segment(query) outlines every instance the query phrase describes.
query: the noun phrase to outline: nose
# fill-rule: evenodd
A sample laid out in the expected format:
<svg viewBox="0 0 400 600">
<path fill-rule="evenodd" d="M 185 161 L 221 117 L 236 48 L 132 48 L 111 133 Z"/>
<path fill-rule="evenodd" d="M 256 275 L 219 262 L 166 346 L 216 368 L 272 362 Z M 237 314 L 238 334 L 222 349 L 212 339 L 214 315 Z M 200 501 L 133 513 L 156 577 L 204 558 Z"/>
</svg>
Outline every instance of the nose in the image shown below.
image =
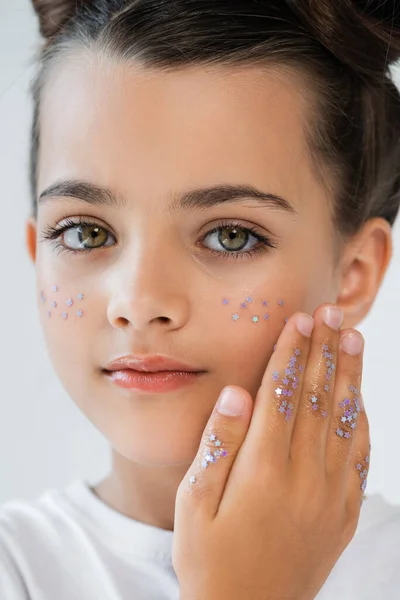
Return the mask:
<svg viewBox="0 0 400 600">
<path fill-rule="evenodd" d="M 131 261 L 125 268 L 121 266 L 109 275 L 107 285 L 110 291 L 107 313 L 108 320 L 113 327 L 122 330 L 132 328 L 138 331 L 144 331 L 149 328 L 162 328 L 166 330 L 180 329 L 187 322 L 189 315 L 189 301 L 187 295 L 187 287 L 185 280 L 175 262 L 173 268 L 168 268 L 166 261 L 159 256 L 153 255 L 153 259 L 149 257 L 143 261 L 136 260 L 133 266 Z"/>
</svg>

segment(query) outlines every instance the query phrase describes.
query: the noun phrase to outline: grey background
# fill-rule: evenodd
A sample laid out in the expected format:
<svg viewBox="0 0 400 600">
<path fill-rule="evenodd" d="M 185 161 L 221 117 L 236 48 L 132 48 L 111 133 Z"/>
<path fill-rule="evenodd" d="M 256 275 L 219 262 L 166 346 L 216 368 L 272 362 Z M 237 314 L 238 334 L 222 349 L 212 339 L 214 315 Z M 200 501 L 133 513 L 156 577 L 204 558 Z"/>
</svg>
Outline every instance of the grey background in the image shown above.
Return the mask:
<svg viewBox="0 0 400 600">
<path fill-rule="evenodd" d="M 38 323 L 35 295 L 34 269 L 25 252 L 24 227 L 29 210 L 28 163 L 28 147 L 31 107 L 28 87 L 34 71 L 34 59 L 39 47 L 37 24 L 29 0 L 0 0 L 0 174 L 1 178 L 0 301 L 1 336 L 0 357 L 0 503 L 18 497 L 32 499 L 49 487 L 63 486 L 73 479 L 84 477 L 94 482 L 109 470 L 110 454 L 107 441 L 78 410 L 64 391 L 53 373 Z M 371 313 L 359 327 L 366 339 L 363 379 L 364 397 L 371 428 L 372 454 L 367 493 L 381 493 L 391 502 L 400 504 L 399 449 L 400 394 L 397 376 L 400 372 L 399 338 L 400 278 L 400 219 L 394 229 L 394 256 L 387 275 Z M 400 82 L 400 71 L 396 76 Z"/>
</svg>

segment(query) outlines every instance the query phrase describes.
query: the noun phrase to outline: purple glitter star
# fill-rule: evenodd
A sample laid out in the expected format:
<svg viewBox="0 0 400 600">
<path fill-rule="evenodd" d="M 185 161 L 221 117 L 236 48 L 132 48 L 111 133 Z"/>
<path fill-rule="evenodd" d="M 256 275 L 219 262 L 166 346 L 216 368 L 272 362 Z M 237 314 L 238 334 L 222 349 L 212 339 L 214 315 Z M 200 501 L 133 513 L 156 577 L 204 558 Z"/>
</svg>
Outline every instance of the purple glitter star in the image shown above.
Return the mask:
<svg viewBox="0 0 400 600">
<path fill-rule="evenodd" d="M 224 298 L 222 301 L 223 304 L 226 305 L 229 303 L 228 299 Z"/>
<path fill-rule="evenodd" d="M 262 302 L 263 306 L 267 306 L 266 307 L 268 306 L 268 301 L 267 300 L 263 300 Z"/>
</svg>

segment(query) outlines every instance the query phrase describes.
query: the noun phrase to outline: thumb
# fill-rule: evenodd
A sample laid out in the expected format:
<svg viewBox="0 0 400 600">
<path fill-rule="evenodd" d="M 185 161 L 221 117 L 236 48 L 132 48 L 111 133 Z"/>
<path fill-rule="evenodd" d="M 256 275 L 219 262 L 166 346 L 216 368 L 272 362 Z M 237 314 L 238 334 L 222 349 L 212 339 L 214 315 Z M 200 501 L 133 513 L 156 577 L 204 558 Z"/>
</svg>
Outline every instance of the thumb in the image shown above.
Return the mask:
<svg viewBox="0 0 400 600">
<path fill-rule="evenodd" d="M 250 394 L 238 386 L 231 385 L 224 388 L 221 393 L 204 431 L 198 452 L 182 483 L 183 487 L 178 490 L 178 497 L 183 492 L 185 497 L 184 502 L 189 504 L 188 508 L 192 511 L 196 504 L 200 503 L 202 513 L 206 512 L 212 516 L 216 514 L 233 464 L 247 433 L 251 419 L 253 408 L 253 402 Z"/>
</svg>

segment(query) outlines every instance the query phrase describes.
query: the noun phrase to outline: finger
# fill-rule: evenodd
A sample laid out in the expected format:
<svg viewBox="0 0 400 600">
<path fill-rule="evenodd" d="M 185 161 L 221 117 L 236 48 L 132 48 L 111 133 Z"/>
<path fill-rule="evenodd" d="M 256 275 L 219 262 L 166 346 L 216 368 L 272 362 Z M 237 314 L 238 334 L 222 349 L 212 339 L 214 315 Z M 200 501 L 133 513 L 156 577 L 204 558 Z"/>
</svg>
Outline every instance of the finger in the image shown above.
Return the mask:
<svg viewBox="0 0 400 600">
<path fill-rule="evenodd" d="M 340 336 L 340 329 L 343 319 L 343 311 L 338 307 L 326 304 L 318 307 L 314 314 L 315 325 L 312 335 L 310 352 L 304 375 L 302 394 L 302 399 L 300 403 L 292 437 L 291 458 L 297 464 L 307 463 L 307 470 L 313 463 L 317 468 L 322 466 L 325 472 L 327 438 L 330 430 L 336 375 L 337 350 Z"/>
<path fill-rule="evenodd" d="M 178 489 L 177 500 L 192 511 L 198 508 L 211 518 L 216 514 L 233 464 L 247 433 L 252 414 L 253 402 L 250 394 L 242 388 L 233 385 L 224 388 L 205 428 L 197 455 L 185 476 Z"/>
<path fill-rule="evenodd" d="M 358 418 L 358 422 L 353 441 L 346 481 L 347 497 L 347 505 L 350 511 L 355 513 L 358 517 L 358 510 L 363 499 L 364 499 L 370 465 L 370 459 L 371 449 L 369 421 L 364 408 L 361 391 L 359 396 L 360 402 L 360 412 Z"/>
<path fill-rule="evenodd" d="M 353 440 L 358 424 L 360 409 L 359 397 L 362 377 L 364 339 L 360 332 L 353 329 L 341 330 L 337 360 L 336 384 L 334 394 L 331 431 L 327 438 L 326 455 L 326 471 L 337 479 L 343 480 L 349 467 Z"/>
<path fill-rule="evenodd" d="M 281 466 L 286 462 L 289 455 L 291 435 L 301 392 L 303 375 L 310 347 L 310 337 L 314 323 L 312 317 L 304 313 L 295 313 L 289 319 L 282 331 L 276 345 L 276 349 L 269 362 L 256 397 L 248 435 L 243 446 L 243 457 L 247 460 L 252 460 L 259 455 L 264 463 L 268 454 L 273 457 L 274 463 Z"/>
</svg>

